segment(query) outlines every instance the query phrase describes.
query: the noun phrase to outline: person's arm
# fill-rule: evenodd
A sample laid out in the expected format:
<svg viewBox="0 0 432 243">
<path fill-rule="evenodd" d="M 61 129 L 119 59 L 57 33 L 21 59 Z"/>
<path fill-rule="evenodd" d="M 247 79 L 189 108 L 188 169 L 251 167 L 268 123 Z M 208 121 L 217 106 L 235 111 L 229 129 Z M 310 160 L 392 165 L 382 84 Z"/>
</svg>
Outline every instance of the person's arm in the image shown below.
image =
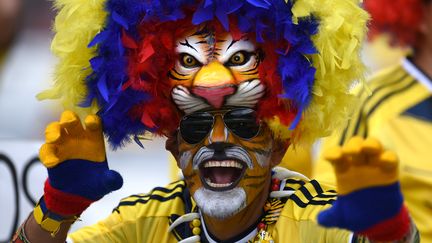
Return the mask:
<svg viewBox="0 0 432 243">
<path fill-rule="evenodd" d="M 353 137 L 342 147 L 336 147 L 324 152 L 324 156 L 333 164 L 337 182 L 338 197 L 331 208 L 319 214 L 318 221 L 322 226 L 347 229 L 355 233 L 360 238 L 365 238 L 371 242 L 416 242 L 417 230 L 403 202 L 403 198 L 400 189 L 398 173 L 398 159 L 395 153 L 385 150 L 377 140 L 371 138 L 364 140 L 360 137 Z"/>
<path fill-rule="evenodd" d="M 37 224 L 33 216 L 33 212 L 29 216 L 19 228 L 11 241 L 11 242 L 16 243 L 22 242 L 26 243 L 27 242 L 35 242 L 58 243 L 64 243 L 66 240 L 68 232 L 73 222 L 66 222 L 61 225 L 59 230 L 55 236 L 51 235 L 51 233 L 47 231 L 42 229 L 39 224 Z"/>
<path fill-rule="evenodd" d="M 54 122 L 47 126 L 45 133 L 46 140 L 39 153 L 42 162 L 48 171 L 48 177 L 44 186 L 44 195 L 28 218 L 20 227 L 12 242 L 65 242 L 70 226 L 90 204 L 100 199 L 105 195 L 120 188 L 123 182 L 121 176 L 116 172 L 109 169 L 106 161 L 105 148 L 100 118 L 94 115 L 89 116 L 85 119 L 84 127 L 75 113 L 66 110 L 62 115 L 59 122 Z"/>
</svg>

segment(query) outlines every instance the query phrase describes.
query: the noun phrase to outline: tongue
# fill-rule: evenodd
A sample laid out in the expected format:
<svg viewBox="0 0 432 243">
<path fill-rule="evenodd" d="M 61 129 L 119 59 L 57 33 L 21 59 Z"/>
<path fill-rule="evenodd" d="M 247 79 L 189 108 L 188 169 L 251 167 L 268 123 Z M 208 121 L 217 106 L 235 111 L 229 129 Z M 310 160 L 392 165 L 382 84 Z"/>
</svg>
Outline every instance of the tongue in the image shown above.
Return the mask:
<svg viewBox="0 0 432 243">
<path fill-rule="evenodd" d="M 224 184 L 234 182 L 234 181 L 236 177 L 236 169 L 232 168 L 219 168 L 218 167 L 210 169 L 210 178 L 213 183 L 220 184 Z"/>
</svg>

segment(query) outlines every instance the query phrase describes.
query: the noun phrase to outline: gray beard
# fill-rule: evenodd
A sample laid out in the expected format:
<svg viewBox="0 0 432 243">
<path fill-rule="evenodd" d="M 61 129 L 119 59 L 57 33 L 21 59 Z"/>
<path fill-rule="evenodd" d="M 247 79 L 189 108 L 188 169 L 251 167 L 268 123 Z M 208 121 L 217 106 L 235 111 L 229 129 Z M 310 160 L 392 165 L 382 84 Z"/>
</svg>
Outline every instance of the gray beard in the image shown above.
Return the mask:
<svg viewBox="0 0 432 243">
<path fill-rule="evenodd" d="M 228 218 L 236 214 L 246 207 L 246 194 L 243 188 L 237 187 L 232 189 L 228 191 L 216 192 L 218 191 L 212 191 L 201 186 L 193 195 L 194 199 L 201 211 L 201 212 L 210 217 L 215 218 L 220 220 Z"/>
</svg>

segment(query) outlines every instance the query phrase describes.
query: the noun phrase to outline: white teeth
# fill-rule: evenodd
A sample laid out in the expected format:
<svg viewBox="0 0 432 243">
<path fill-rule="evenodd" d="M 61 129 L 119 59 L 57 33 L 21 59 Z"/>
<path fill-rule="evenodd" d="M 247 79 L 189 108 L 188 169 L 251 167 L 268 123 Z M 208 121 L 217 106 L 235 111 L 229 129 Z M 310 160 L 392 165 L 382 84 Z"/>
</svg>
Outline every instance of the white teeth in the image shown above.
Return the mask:
<svg viewBox="0 0 432 243">
<path fill-rule="evenodd" d="M 215 188 L 220 188 L 227 187 L 231 185 L 232 185 L 232 181 L 231 183 L 226 183 L 222 184 L 212 183 L 210 179 L 208 178 L 205 179 L 205 180 L 208 185 Z"/>
<path fill-rule="evenodd" d="M 242 169 L 243 167 L 244 166 L 240 163 L 234 160 L 226 160 L 222 161 L 209 161 L 205 162 L 204 166 L 205 168 L 214 167 L 230 167 Z"/>
</svg>

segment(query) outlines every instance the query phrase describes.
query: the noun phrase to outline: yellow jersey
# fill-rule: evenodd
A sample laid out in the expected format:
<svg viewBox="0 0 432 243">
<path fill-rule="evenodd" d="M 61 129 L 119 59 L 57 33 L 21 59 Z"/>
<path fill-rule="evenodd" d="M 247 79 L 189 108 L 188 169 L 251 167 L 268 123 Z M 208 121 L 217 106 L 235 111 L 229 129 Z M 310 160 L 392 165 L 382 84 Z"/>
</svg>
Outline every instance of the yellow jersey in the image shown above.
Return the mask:
<svg viewBox="0 0 432 243">
<path fill-rule="evenodd" d="M 432 243 L 432 79 L 426 75 L 409 60 L 405 59 L 401 64 L 381 72 L 373 78 L 369 84 L 372 94 L 370 95 L 366 92 L 360 93 L 361 102 L 359 108 L 347 125 L 345 129 L 324 140 L 321 152 L 334 145 L 341 145 L 354 135 L 365 137 L 373 137 L 378 139 L 383 143 L 384 147 L 397 153 L 400 160 L 400 183 L 407 207 L 419 231 L 422 242 Z M 333 169 L 329 163 L 323 160 L 321 156 L 314 169 L 314 177 L 321 182 L 335 185 L 335 179 Z"/>
<path fill-rule="evenodd" d="M 168 227 L 180 216 L 195 211 L 196 207 L 183 180 L 171 184 L 166 187 L 155 188 L 148 194 L 133 195 L 121 201 L 119 205 L 115 208 L 110 216 L 94 225 L 79 230 L 68 235 L 72 242 L 96 242 L 101 243 L 105 242 L 152 243 L 177 242 L 189 237 L 193 236 L 189 222 L 182 223 L 169 233 Z M 288 198 L 280 199 L 283 203 L 283 208 L 276 222 L 268 225 L 267 232 L 271 235 L 275 242 L 315 243 L 326 242 L 332 243 L 339 242 L 347 243 L 352 241 L 353 237 L 351 232 L 339 229 L 327 229 L 318 225 L 316 219 L 318 213 L 329 207 L 336 198 L 335 191 L 314 181 L 306 181 L 294 179 L 288 179 L 281 182 L 281 190 L 293 192 Z M 256 226 L 253 227 L 235 238 L 224 242 L 249 242 L 256 236 Z M 201 242 L 218 242 L 205 229 L 203 224 L 201 232 Z"/>
</svg>

